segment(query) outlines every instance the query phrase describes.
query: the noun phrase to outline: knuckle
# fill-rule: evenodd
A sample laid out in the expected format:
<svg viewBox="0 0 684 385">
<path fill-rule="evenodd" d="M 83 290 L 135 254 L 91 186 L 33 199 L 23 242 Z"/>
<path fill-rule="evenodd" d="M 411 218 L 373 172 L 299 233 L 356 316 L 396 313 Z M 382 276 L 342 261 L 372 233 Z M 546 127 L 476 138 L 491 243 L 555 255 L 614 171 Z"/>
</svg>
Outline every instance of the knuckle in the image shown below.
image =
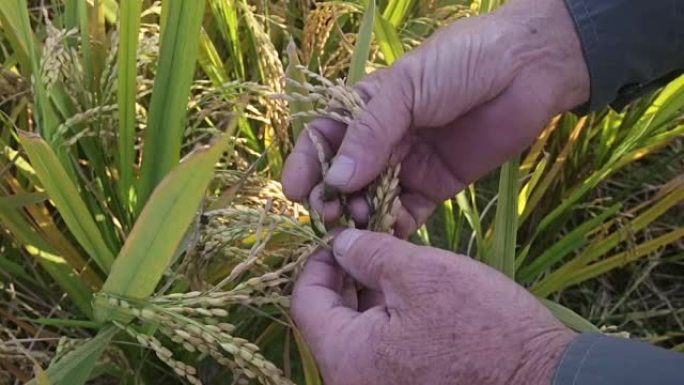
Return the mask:
<svg viewBox="0 0 684 385">
<path fill-rule="evenodd" d="M 409 244 L 398 246 L 397 244 L 398 240 L 389 235 L 382 234 L 369 237 L 367 244 L 368 255 L 369 255 L 368 263 L 372 264 L 371 268 L 379 278 L 395 277 L 405 271 L 404 267 L 405 265 L 406 249 L 410 248 Z"/>
<path fill-rule="evenodd" d="M 413 106 L 414 90 L 419 89 L 422 77 L 420 74 L 422 70 L 422 58 L 415 52 L 409 54 L 398 60 L 393 69 L 395 72 L 395 79 L 400 79 L 402 80 L 395 83 L 395 92 L 391 95 L 399 98 L 399 100 L 403 101 L 409 108 Z"/>
<path fill-rule="evenodd" d="M 374 146 L 381 145 L 387 146 L 387 133 L 390 128 L 385 125 L 382 119 L 375 110 L 366 110 L 359 118 L 356 122 L 354 132 L 358 134 L 351 137 L 356 143 L 354 144 L 365 147 L 371 142 Z"/>
</svg>

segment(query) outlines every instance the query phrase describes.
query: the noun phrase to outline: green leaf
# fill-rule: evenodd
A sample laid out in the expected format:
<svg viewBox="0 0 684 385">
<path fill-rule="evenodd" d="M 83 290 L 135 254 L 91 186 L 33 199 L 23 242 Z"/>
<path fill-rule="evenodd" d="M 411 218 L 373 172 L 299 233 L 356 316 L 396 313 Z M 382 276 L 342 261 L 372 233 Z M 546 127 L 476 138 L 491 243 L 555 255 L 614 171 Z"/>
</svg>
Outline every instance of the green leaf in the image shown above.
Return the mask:
<svg viewBox="0 0 684 385">
<path fill-rule="evenodd" d="M 519 185 L 518 175 L 519 167 L 519 156 L 502 165 L 501 172 L 497 208 L 494 227 L 493 244 L 490 252 L 485 260 L 486 263 L 507 275 L 508 277 L 513 278 L 515 274 L 515 262 L 518 219 L 518 209 L 517 209 Z"/>
<path fill-rule="evenodd" d="M 22 69 L 27 78 L 33 75 L 34 81 L 33 80 L 36 109 L 34 116 L 41 131 L 48 140 L 52 141 L 59 122 L 55 111 L 51 103 L 41 77 L 39 52 L 36 46 L 35 37 L 31 29 L 31 25 L 28 10 L 29 8 L 26 0 L 5 0 L 0 8 L 1 20 L 3 24 L 12 26 L 10 34 L 13 36 L 11 40 L 18 45 L 14 48 L 21 53 L 25 52 L 28 59 L 28 63 L 23 63 Z M 30 64 L 30 69 L 24 66 Z"/>
<path fill-rule="evenodd" d="M 0 210 L 15 209 L 34 204 L 41 203 L 47 199 L 47 194 L 40 192 L 36 192 L 34 193 L 26 193 L 19 195 L 12 195 L 4 197 L 0 195 Z"/>
<path fill-rule="evenodd" d="M 403 23 L 406 17 L 413 6 L 415 2 L 414 0 L 390 0 L 382 15 L 392 26 L 396 28 L 400 27 Z"/>
<path fill-rule="evenodd" d="M 405 53 L 403 46 L 398 33 L 395 27 L 381 15 L 377 14 L 375 24 L 375 31 L 376 39 L 383 54 L 385 61 L 388 65 L 392 64 Z"/>
<path fill-rule="evenodd" d="M 25 282 L 29 282 L 35 284 L 37 283 L 36 278 L 33 274 L 26 271 L 25 267 L 21 264 L 9 259 L 6 255 L 0 255 L 0 270 L 14 279 L 21 280 Z M 22 259 L 16 258 L 14 260 L 20 260 Z M 4 253 L 8 253 L 7 249 Z"/>
<path fill-rule="evenodd" d="M 237 0 L 226 0 L 224 1 L 210 1 L 211 10 L 218 29 L 230 50 L 231 63 L 234 74 L 238 79 L 246 80 L 244 60 L 242 51 L 240 35 L 240 19 L 237 10 L 237 6 L 233 3 Z"/>
<path fill-rule="evenodd" d="M 499 6 L 500 6 L 503 1 L 504 0 L 480 0 L 479 3 L 479 7 L 478 9 L 480 14 L 483 14 L 488 13 L 492 11 Z"/>
<path fill-rule="evenodd" d="M 116 260 L 102 290 L 108 293 L 135 299 L 144 299 L 151 295 L 168 267 L 175 252 L 183 239 L 184 235 L 196 216 L 199 205 L 212 178 L 214 167 L 226 146 L 226 138 L 218 137 L 212 145 L 198 150 L 177 166 L 155 189 L 135 224 Z M 96 302 L 96 317 L 102 321 L 109 316 L 109 312 Z"/>
<path fill-rule="evenodd" d="M 589 243 L 588 237 L 610 217 L 618 213 L 622 206 L 621 204 L 616 204 L 605 210 L 599 215 L 590 219 L 578 226 L 561 239 L 556 242 L 543 253 L 528 265 L 524 267 L 515 274 L 519 283 L 526 283 L 531 281 L 544 271 L 550 268 L 555 264 L 571 253 Z"/>
<path fill-rule="evenodd" d="M 593 262 L 596 261 L 618 245 L 628 237 L 623 228 L 628 228 L 631 233 L 636 233 L 647 226 L 671 208 L 684 201 L 684 189 L 675 187 L 674 191 L 657 200 L 649 208 L 620 228 L 605 236 L 596 237 L 581 253 L 547 276 L 531 289 L 535 294 L 541 297 L 546 297 L 552 293 L 568 286 L 568 281 L 580 271 Z"/>
<path fill-rule="evenodd" d="M 296 328 L 292 330 L 295 338 L 295 342 L 300 355 L 306 385 L 321 385 L 322 383 L 316 363 L 310 350 L 300 332 Z"/>
<path fill-rule="evenodd" d="M 456 203 L 463 214 L 474 233 L 478 252 L 478 253 L 482 259 L 485 255 L 484 236 L 485 235 L 482 228 L 480 214 L 475 204 L 475 197 L 476 193 L 473 185 L 470 185 L 468 189 L 464 190 L 457 194 L 456 199 Z M 466 194 L 471 194 L 473 198 L 473 204 L 470 203 Z"/>
<path fill-rule="evenodd" d="M 578 332 L 585 333 L 600 333 L 600 329 L 587 320 L 585 319 L 575 312 L 553 301 L 542 298 L 538 298 L 554 315 L 554 316 L 568 327 Z"/>
<path fill-rule="evenodd" d="M 444 222 L 444 226 L 446 241 L 446 249 L 454 252 L 458 241 L 457 232 L 457 226 L 456 221 L 454 217 L 453 203 L 451 199 L 447 199 L 442 205 L 443 214 Z"/>
<path fill-rule="evenodd" d="M 113 253 L 107 246 L 97 226 L 86 205 L 80 197 L 79 191 L 61 164 L 57 156 L 46 142 L 37 135 L 21 131 L 19 135 L 20 141 L 27 154 L 34 169 L 50 198 L 54 203 L 71 232 L 81 245 L 104 272 L 108 272 L 113 262 Z"/>
<path fill-rule="evenodd" d="M 51 385 L 51 380 L 50 382 L 49 378 L 45 372 L 40 366 L 37 362 L 35 363 L 34 364 L 34 368 L 35 378 L 38 384 L 39 385 Z"/>
<path fill-rule="evenodd" d="M 41 325 L 61 327 L 76 328 L 82 328 L 98 330 L 102 325 L 94 321 L 86 320 L 78 320 L 55 318 L 23 318 L 21 319 L 35 324 Z"/>
<path fill-rule="evenodd" d="M 90 317 L 92 314 L 90 302 L 92 293 L 89 287 L 77 277 L 73 270 L 61 256 L 57 255 L 53 249 L 39 236 L 31 225 L 18 210 L 0 210 L 0 224 L 11 233 L 14 239 L 23 246 L 27 253 L 31 255 L 69 297 L 84 315 Z"/>
<path fill-rule="evenodd" d="M 650 124 L 651 126 L 658 127 L 673 119 L 677 113 L 681 113 L 681 111 L 684 106 L 684 76 L 681 76 L 669 84 L 660 94 L 653 104 L 651 108 L 655 113 Z"/>
<path fill-rule="evenodd" d="M 143 158 L 137 203 L 139 208 L 143 207 L 151 193 L 160 182 L 177 164 L 181 155 L 181 144 L 185 127 L 187 104 L 198 55 L 200 33 L 205 4 L 204 0 L 185 1 L 181 0 L 170 0 L 162 3 L 162 11 L 169 15 L 161 38 L 160 56 L 149 111 L 148 125 L 145 133 Z"/>
<path fill-rule="evenodd" d="M 297 52 L 297 48 L 293 39 L 291 39 L 287 47 L 287 52 L 289 60 L 286 70 L 286 74 L 289 79 L 292 79 L 302 84 L 306 82 L 306 75 L 297 67 L 301 64 Z M 313 109 L 313 105 L 311 102 L 291 101 L 289 103 L 291 115 L 304 111 L 309 111 Z M 297 118 L 292 120 L 292 138 L 295 143 L 308 120 L 301 118 Z M 300 87 L 290 83 L 286 84 L 286 93 L 290 94 L 295 93 L 302 95 L 307 95 L 310 93 L 304 87 Z"/>
<path fill-rule="evenodd" d="M 580 269 L 578 269 L 565 276 L 562 283 L 556 287 L 556 291 L 572 286 L 576 285 L 601 275 L 652 254 L 671 244 L 674 244 L 684 238 L 684 226 L 667 233 L 659 237 L 640 244 L 627 251 L 618 253 Z"/>
<path fill-rule="evenodd" d="M 26 9 L 26 3 L 19 0 L 8 0 L 1 5 L 0 10 L 0 22 L 2 25 L 3 37 L 8 40 L 17 58 L 21 70 L 24 76 L 30 76 L 32 72 L 32 64 L 29 50 L 35 49 L 32 41 L 27 41 L 22 23 L 22 11 Z M 29 38 L 33 39 L 32 34 Z"/>
<path fill-rule="evenodd" d="M 352 56 L 350 69 L 347 79 L 347 84 L 352 85 L 361 80 L 365 75 L 366 64 L 371 50 L 372 36 L 375 22 L 376 4 L 375 0 L 370 0 L 367 8 L 362 19 L 359 31 L 357 38 L 357 42 Z"/>
<path fill-rule="evenodd" d="M 45 371 L 45 373 L 53 385 L 82 385 L 87 381 L 94 366 L 107 347 L 111 340 L 119 331 L 115 326 L 111 326 L 99 332 L 97 336 L 68 353 L 58 361 L 50 365 Z M 35 379 L 27 383 L 27 385 L 39 385 L 38 381 Z"/>
<path fill-rule="evenodd" d="M 135 138 L 136 114 L 135 110 L 137 91 L 137 56 L 138 38 L 142 5 L 142 0 L 122 1 L 121 7 L 120 30 L 118 53 L 118 73 L 117 98 L 119 109 L 119 131 L 118 135 L 119 157 L 119 168 L 120 176 L 119 185 L 120 201 L 126 203 L 129 213 L 133 210 L 132 203 L 133 173 L 135 161 Z"/>
<path fill-rule="evenodd" d="M 212 40 L 203 29 L 200 36 L 200 49 L 198 59 L 200 65 L 215 87 L 220 87 L 229 81 L 230 79 L 224 67 L 223 60 Z"/>
</svg>

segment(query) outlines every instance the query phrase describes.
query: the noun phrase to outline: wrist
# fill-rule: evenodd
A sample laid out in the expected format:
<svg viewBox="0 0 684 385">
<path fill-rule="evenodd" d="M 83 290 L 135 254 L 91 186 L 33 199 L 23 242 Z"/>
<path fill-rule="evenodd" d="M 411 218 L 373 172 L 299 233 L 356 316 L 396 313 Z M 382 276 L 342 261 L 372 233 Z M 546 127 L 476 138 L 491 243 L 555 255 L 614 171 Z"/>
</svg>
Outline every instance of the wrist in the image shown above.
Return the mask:
<svg viewBox="0 0 684 385">
<path fill-rule="evenodd" d="M 566 329 L 540 334 L 528 340 L 523 349 L 521 356 L 520 362 L 514 374 L 507 383 L 514 385 L 552 385 L 554 375 L 564 353 L 573 340 L 577 337 L 577 334 L 567 329 Z"/>
<path fill-rule="evenodd" d="M 501 22 L 507 25 L 511 35 L 510 42 L 518 46 L 515 49 L 523 63 L 521 71 L 527 71 L 532 84 L 543 100 L 547 101 L 552 115 L 570 110 L 588 101 L 590 96 L 590 82 L 589 73 L 578 34 L 571 15 L 563 0 L 511 0 L 496 12 L 495 17 Z"/>
</svg>

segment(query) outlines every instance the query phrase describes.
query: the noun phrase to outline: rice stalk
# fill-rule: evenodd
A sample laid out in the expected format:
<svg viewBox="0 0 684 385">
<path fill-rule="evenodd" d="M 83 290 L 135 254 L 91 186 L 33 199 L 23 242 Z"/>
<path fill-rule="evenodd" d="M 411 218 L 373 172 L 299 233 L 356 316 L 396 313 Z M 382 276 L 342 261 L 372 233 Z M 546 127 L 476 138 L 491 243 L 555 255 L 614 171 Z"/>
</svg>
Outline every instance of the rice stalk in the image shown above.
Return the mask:
<svg viewBox="0 0 684 385">
<path fill-rule="evenodd" d="M 237 305 L 261 306 L 265 305 L 288 306 L 290 302 L 283 296 L 272 294 L 255 295 L 255 289 L 264 292 L 289 280 L 278 279 L 280 273 L 274 272 L 259 277 L 255 277 L 229 291 L 214 291 L 179 293 L 156 297 L 146 301 L 131 301 L 108 294 L 97 294 L 106 298 L 107 303 L 121 315 L 134 318 L 136 322 L 127 324 L 116 322 L 117 326 L 131 335 L 143 346 L 152 349 L 158 357 L 178 374 L 193 384 L 200 384 L 195 367 L 173 358 L 173 352 L 154 336 L 138 332 L 132 325 L 158 324 L 158 331 L 187 352 L 205 354 L 238 375 L 257 380 L 263 384 L 291 384 L 290 380 L 284 377 L 282 371 L 262 355 L 258 346 L 245 339 L 233 335 L 236 329 L 234 325 L 227 321 L 230 314 L 230 306 Z"/>
<path fill-rule="evenodd" d="M 257 57 L 263 72 L 262 78 L 266 86 L 274 93 L 280 93 L 284 92 L 284 85 L 282 82 L 285 76 L 285 71 L 279 55 L 269 36 L 264 28 L 265 23 L 260 23 L 249 7 L 241 2 L 236 2 L 242 9 L 245 22 L 250 29 L 255 40 L 255 48 L 257 52 Z M 264 98 L 263 103 L 266 107 L 267 111 L 266 115 L 270 122 L 270 125 L 276 134 L 281 146 L 287 147 L 288 125 L 287 111 L 284 103 L 278 100 L 269 98 Z"/>
<path fill-rule="evenodd" d="M 322 54 L 331 34 L 337 20 L 341 16 L 353 12 L 356 8 L 350 3 L 327 2 L 316 3 L 316 8 L 307 14 L 304 24 L 302 43 L 302 50 L 304 62 L 309 63 L 313 58 Z"/>
</svg>

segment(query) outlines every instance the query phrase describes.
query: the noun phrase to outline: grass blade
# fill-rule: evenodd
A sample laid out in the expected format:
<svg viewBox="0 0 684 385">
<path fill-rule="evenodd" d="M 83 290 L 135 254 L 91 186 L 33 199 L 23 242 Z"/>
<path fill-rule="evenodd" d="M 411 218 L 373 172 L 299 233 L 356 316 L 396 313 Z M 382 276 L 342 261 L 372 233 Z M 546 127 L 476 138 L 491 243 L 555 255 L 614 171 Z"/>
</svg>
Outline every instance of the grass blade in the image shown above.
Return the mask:
<svg viewBox="0 0 684 385">
<path fill-rule="evenodd" d="M 502 3 L 502 0 L 480 0 L 479 3 L 479 13 L 482 14 L 488 13 L 492 11 Z"/>
<path fill-rule="evenodd" d="M 633 262 L 659 250 L 668 245 L 684 239 L 684 227 L 672 231 L 652 240 L 643 243 L 625 252 L 621 252 L 568 274 L 561 283 L 553 289 L 556 291 L 579 284 L 590 279 L 600 276 L 614 269 L 622 267 L 629 263 Z"/>
<path fill-rule="evenodd" d="M 36 49 L 32 42 L 26 40 L 24 28 L 23 30 L 22 25 L 21 6 L 27 6 L 18 0 L 13 2 L 6 1 L 0 9 L 0 22 L 2 26 L 3 33 L 3 37 L 9 41 L 24 76 L 30 76 L 33 70 L 32 67 L 31 55 L 29 51 Z"/>
<path fill-rule="evenodd" d="M 403 56 L 405 52 L 397 31 L 394 25 L 388 21 L 381 15 L 377 14 L 375 22 L 375 31 L 376 39 L 380 47 L 380 50 L 383 54 L 386 63 L 389 65 L 393 64 L 399 57 Z"/>
<path fill-rule="evenodd" d="M 545 297 L 567 286 L 566 281 L 580 270 L 592 263 L 618 245 L 628 236 L 624 231 L 619 229 L 606 236 L 595 239 L 583 252 L 546 277 L 531 289 L 538 296 Z M 679 187 L 667 195 L 661 198 L 645 211 L 625 225 L 633 233 L 639 231 L 647 226 L 670 209 L 684 200 L 684 188 Z"/>
<path fill-rule="evenodd" d="M 52 385 L 80 385 L 85 383 L 88 379 L 92 370 L 100 356 L 102 355 L 109 343 L 119 330 L 114 325 L 100 331 L 97 336 L 85 343 L 79 346 L 55 363 L 50 366 L 44 371 Z M 27 383 L 27 385 L 38 385 L 37 379 L 35 379 Z"/>
<path fill-rule="evenodd" d="M 653 126 L 658 127 L 673 119 L 678 112 L 679 114 L 684 104 L 684 76 L 681 76 L 666 87 L 654 102 L 651 108 L 655 111 L 654 115 L 650 124 Z"/>
<path fill-rule="evenodd" d="M 288 66 L 286 69 L 286 76 L 290 79 L 295 80 L 301 84 L 305 83 L 307 79 L 303 73 L 297 66 L 301 64 L 297 53 L 297 48 L 293 40 L 290 40 L 287 48 L 287 52 L 289 60 Z M 313 105 L 311 102 L 291 101 L 290 103 L 290 113 L 293 114 L 305 111 L 309 111 L 313 109 Z M 303 130 L 307 120 L 300 118 L 292 119 L 292 136 L 293 142 L 295 142 Z M 309 93 L 305 88 L 289 83 L 286 86 L 286 92 L 289 94 L 296 93 L 302 95 L 308 95 Z"/>
<path fill-rule="evenodd" d="M 196 215 L 199 205 L 212 178 L 214 167 L 226 146 L 226 138 L 218 137 L 212 145 L 198 150 L 177 166 L 159 185 L 154 191 L 134 226 L 116 260 L 102 290 L 109 293 L 135 299 L 144 299 L 151 295 L 162 277 L 186 232 Z M 109 314 L 105 307 L 99 308 L 96 300 L 96 316 L 101 320 L 106 319 Z"/>
<path fill-rule="evenodd" d="M 32 165 L 50 198 L 54 203 L 72 233 L 86 251 L 104 272 L 108 272 L 113 262 L 113 254 L 106 244 L 97 226 L 86 205 L 81 198 L 78 190 L 61 164 L 57 156 L 46 142 L 37 135 L 21 131 L 19 135 L 20 141 L 27 153 Z"/>
<path fill-rule="evenodd" d="M 453 203 L 451 199 L 447 199 L 442 205 L 443 216 L 444 224 L 444 228 L 446 240 L 446 246 L 447 250 L 455 251 L 458 241 L 458 232 L 457 230 L 461 228 L 457 226 L 453 207 Z M 459 221 L 462 216 L 459 209 Z"/>
<path fill-rule="evenodd" d="M 544 271 L 550 268 L 555 264 L 574 251 L 587 244 L 589 241 L 588 237 L 598 229 L 608 218 L 613 216 L 619 212 L 622 206 L 621 204 L 615 204 L 594 218 L 590 219 L 576 228 L 554 244 L 528 265 L 519 270 L 516 274 L 518 282 L 525 283 L 531 281 Z"/>
<path fill-rule="evenodd" d="M 33 193 L 27 193 L 12 195 L 5 197 L 0 196 L 0 210 L 16 209 L 35 204 L 43 202 L 47 199 L 47 194 L 40 192 Z"/>
<path fill-rule="evenodd" d="M 499 186 L 499 190 L 492 245 L 491 251 L 485 260 L 486 263 L 502 272 L 512 279 L 515 274 L 515 263 L 518 217 L 518 209 L 517 209 L 519 185 L 518 175 L 519 165 L 519 158 L 517 157 L 502 166 Z"/>
<path fill-rule="evenodd" d="M 370 53 L 374 26 L 375 22 L 376 4 L 375 0 L 370 0 L 361 22 L 356 45 L 352 56 L 350 70 L 347 78 L 347 82 L 350 86 L 361 80 L 365 75 L 366 64 Z"/>
<path fill-rule="evenodd" d="M 568 327 L 578 332 L 585 333 L 600 333 L 600 329 L 587 320 L 582 317 L 578 314 L 570 309 L 563 306 L 553 301 L 541 298 L 538 299 L 553 313 L 556 318 L 562 322 Z"/>
<path fill-rule="evenodd" d="M 91 302 L 92 294 L 90 289 L 86 284 L 82 282 L 63 258 L 57 255 L 55 251 L 44 242 L 41 238 L 33 229 L 30 223 L 24 219 L 22 215 L 16 210 L 0 210 L 0 223 L 6 230 L 10 232 L 15 240 L 24 247 L 25 251 L 40 265 L 69 297 L 82 313 L 88 317 L 92 316 Z"/>
<path fill-rule="evenodd" d="M 397 28 L 401 26 L 406 18 L 409 12 L 415 4 L 415 0 L 390 0 L 382 15 L 382 17 L 390 23 L 393 27 Z"/>
<path fill-rule="evenodd" d="M 35 37 L 31 29 L 31 25 L 28 10 L 29 8 L 26 0 L 6 0 L 0 8 L 3 25 L 11 25 L 15 41 L 17 52 L 25 51 L 30 63 L 30 68 L 23 67 L 24 74 L 28 79 L 32 75 L 35 81 L 33 81 L 36 107 L 35 114 L 35 118 L 44 136 L 51 142 L 55 139 L 54 134 L 59 122 L 55 111 L 51 103 L 41 76 L 39 54 L 35 42 Z"/>
<path fill-rule="evenodd" d="M 198 59 L 200 65 L 215 87 L 220 87 L 229 81 L 229 78 L 224 67 L 221 56 L 213 42 L 206 32 L 203 30 L 200 35 L 200 43 L 199 41 L 200 49 Z"/>
<path fill-rule="evenodd" d="M 475 204 L 471 204 L 468 199 L 467 194 L 471 194 L 475 198 L 475 190 L 472 184 L 468 189 L 460 192 L 456 197 L 456 202 L 461 212 L 462 212 L 474 234 L 477 247 L 477 252 L 481 259 L 484 255 L 484 233 L 482 228 L 480 214 Z"/>
<path fill-rule="evenodd" d="M 205 4 L 204 0 L 185 1 L 181 0 L 170 0 L 162 3 L 162 9 L 168 13 L 168 19 L 165 25 L 160 50 L 160 57 L 151 100 L 148 123 L 144 140 L 145 146 L 138 195 L 137 206 L 141 209 L 156 186 L 177 164 L 181 155 L 181 144 L 183 137 L 188 99 L 198 54 L 200 33 Z"/>
<path fill-rule="evenodd" d="M 127 205 L 129 212 L 133 210 L 132 204 L 133 172 L 135 161 L 135 136 L 136 114 L 135 110 L 137 90 L 137 58 L 138 38 L 142 5 L 142 0 L 123 1 L 121 5 L 120 32 L 118 54 L 118 78 L 117 97 L 119 109 L 119 131 L 118 135 L 119 157 L 119 171 L 120 175 L 119 186 L 121 202 Z"/>
<path fill-rule="evenodd" d="M 231 61 L 233 73 L 237 79 L 246 80 L 244 60 L 239 33 L 240 33 L 240 20 L 237 10 L 237 6 L 233 3 L 238 0 L 227 0 L 223 1 L 213 0 L 210 3 L 211 10 L 218 29 L 226 44 L 230 50 Z"/>
<path fill-rule="evenodd" d="M 299 352 L 306 385 L 321 385 L 322 383 L 319 372 L 312 354 L 308 346 L 298 330 L 295 327 L 292 331 L 294 336 L 296 345 Z"/>
</svg>

